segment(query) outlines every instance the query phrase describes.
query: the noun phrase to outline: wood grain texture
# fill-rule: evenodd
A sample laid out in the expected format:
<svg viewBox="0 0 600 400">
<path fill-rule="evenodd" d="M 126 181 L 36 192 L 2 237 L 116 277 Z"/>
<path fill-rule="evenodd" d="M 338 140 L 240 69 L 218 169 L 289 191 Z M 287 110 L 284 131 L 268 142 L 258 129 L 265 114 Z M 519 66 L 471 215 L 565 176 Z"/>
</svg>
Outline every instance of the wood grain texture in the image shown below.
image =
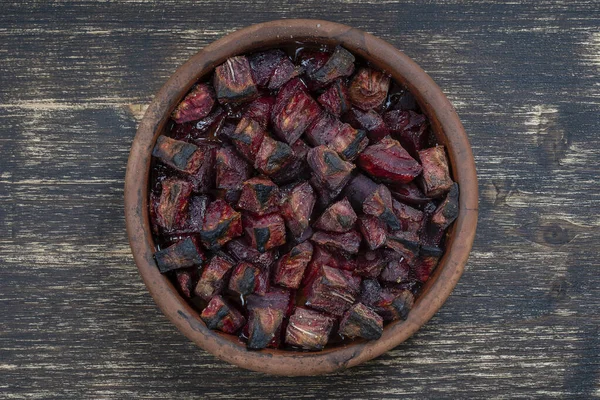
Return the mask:
<svg viewBox="0 0 600 400">
<path fill-rule="evenodd" d="M 0 3 L 0 398 L 418 398 L 461 398 L 600 397 L 600 213 L 600 134 L 600 5 L 596 0 L 516 2 L 484 1 L 322 1 L 168 1 L 160 2 L 31 1 Z M 219 361 L 194 346 L 161 315 L 139 279 L 126 240 L 122 207 L 123 181 L 129 148 L 145 105 L 177 66 L 212 40 L 248 24 L 284 17 L 324 18 L 366 30 L 398 46 L 422 66 L 442 88 L 457 109 L 472 142 L 480 181 L 480 224 L 468 267 L 456 290 L 436 316 L 409 341 L 372 362 L 333 376 L 303 378 L 277 378 L 244 371 Z"/>
</svg>

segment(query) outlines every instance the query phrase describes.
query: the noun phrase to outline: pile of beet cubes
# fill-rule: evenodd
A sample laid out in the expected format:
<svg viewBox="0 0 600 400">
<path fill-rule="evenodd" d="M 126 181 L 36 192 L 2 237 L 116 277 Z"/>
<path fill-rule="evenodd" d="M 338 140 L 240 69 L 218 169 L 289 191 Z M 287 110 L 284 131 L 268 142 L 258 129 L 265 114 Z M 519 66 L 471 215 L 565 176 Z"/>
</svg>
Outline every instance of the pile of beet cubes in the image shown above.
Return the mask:
<svg viewBox="0 0 600 400">
<path fill-rule="evenodd" d="M 339 46 L 332 50 L 299 48 L 288 52 L 278 49 L 233 57 L 215 69 L 210 77 L 196 84 L 172 113 L 172 122 L 155 144 L 150 195 L 150 217 L 157 247 L 155 257 L 158 267 L 199 312 L 207 327 L 240 336 L 249 349 L 276 348 L 317 350 L 347 338 L 377 339 L 382 335 L 384 322 L 406 318 L 422 285 L 428 279 L 442 255 L 445 232 L 458 214 L 458 185 L 451 180 L 445 147 L 436 145 L 425 115 L 421 114 L 413 96 L 386 75 Z"/>
</svg>

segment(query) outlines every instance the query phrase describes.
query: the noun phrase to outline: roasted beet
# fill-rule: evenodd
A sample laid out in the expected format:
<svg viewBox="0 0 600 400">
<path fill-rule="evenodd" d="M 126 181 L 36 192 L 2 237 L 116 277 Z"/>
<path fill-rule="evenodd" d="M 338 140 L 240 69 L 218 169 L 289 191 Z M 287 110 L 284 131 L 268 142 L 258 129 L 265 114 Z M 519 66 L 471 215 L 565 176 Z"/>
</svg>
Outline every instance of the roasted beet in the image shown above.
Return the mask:
<svg viewBox="0 0 600 400">
<path fill-rule="evenodd" d="M 201 83 L 192 88 L 192 89 L 175 109 L 172 114 L 172 117 L 175 122 L 179 124 L 203 118 L 209 114 L 215 102 L 215 96 L 211 87 L 204 83 Z"/>
<path fill-rule="evenodd" d="M 405 282 L 409 280 L 409 275 L 411 266 L 409 265 L 409 261 L 414 261 L 403 257 L 398 258 L 394 258 L 389 261 L 381 273 L 380 279 L 384 281 L 396 283 L 401 283 Z"/>
<path fill-rule="evenodd" d="M 302 182 L 285 191 L 280 209 L 281 214 L 285 220 L 287 226 L 295 237 L 300 237 L 306 230 L 309 226 L 310 218 L 316 201 L 313 188 L 308 182 Z"/>
<path fill-rule="evenodd" d="M 359 229 L 368 246 L 372 251 L 384 245 L 386 240 L 386 228 L 385 223 L 380 220 L 379 218 L 367 215 L 362 215 L 364 216 L 359 217 L 358 224 Z"/>
<path fill-rule="evenodd" d="M 232 239 L 242 234 L 242 227 L 241 214 L 237 212 L 223 200 L 214 200 L 207 208 L 203 223 L 203 227 L 200 235 L 203 245 L 208 249 L 215 249 L 220 247 Z"/>
<path fill-rule="evenodd" d="M 364 131 L 355 129 L 348 124 L 341 124 L 340 128 L 336 136 L 331 141 L 328 146 L 338 153 L 343 160 L 350 161 L 354 160 L 368 145 L 369 142 Z"/>
<path fill-rule="evenodd" d="M 331 252 L 327 250 L 322 246 L 314 245 L 312 258 L 307 267 L 302 282 L 302 286 L 305 286 L 311 283 L 319 272 L 321 267 L 324 265 L 335 268 L 349 271 L 353 271 L 356 267 L 356 261 L 352 258 L 340 252 Z"/>
<path fill-rule="evenodd" d="M 265 51 L 256 53 L 248 57 L 252 75 L 256 84 L 263 87 L 267 87 L 272 76 L 279 65 L 288 56 L 281 49 L 272 49 Z"/>
<path fill-rule="evenodd" d="M 200 247 L 199 243 L 196 237 L 190 236 L 175 243 L 170 246 L 155 252 L 154 256 L 158 267 L 161 273 L 163 273 L 177 269 L 203 265 L 202 264 L 205 258 L 204 254 Z"/>
<path fill-rule="evenodd" d="M 340 326 L 338 332 L 340 335 L 352 338 L 361 337 L 370 340 L 375 340 L 380 338 L 383 332 L 383 319 L 374 311 L 372 309 L 361 303 L 357 303 L 350 308 L 343 316 L 340 322 Z"/>
<path fill-rule="evenodd" d="M 214 187 L 215 175 L 214 167 L 217 149 L 215 146 L 211 145 L 201 144 L 198 148 L 197 152 L 201 154 L 201 162 L 199 167 L 196 172 L 190 175 L 189 179 L 193 186 L 193 191 L 197 193 L 206 193 Z"/>
<path fill-rule="evenodd" d="M 443 254 L 443 252 L 440 248 L 434 247 L 422 246 L 420 250 L 419 257 L 415 261 L 411 271 L 411 275 L 417 280 L 421 282 L 426 282 L 429 278 L 434 269 L 436 268 L 439 261 Z"/>
<path fill-rule="evenodd" d="M 304 90 L 298 89 L 288 98 L 282 99 L 278 96 L 274 109 L 273 120 L 272 118 L 274 132 L 282 139 L 290 145 L 300 138 L 306 129 L 321 112 L 320 108 L 315 100 L 307 93 Z"/>
<path fill-rule="evenodd" d="M 418 236 L 413 232 L 394 231 L 388 233 L 386 241 L 386 247 L 394 251 L 403 257 L 407 259 L 412 260 L 418 255 L 419 249 Z"/>
<path fill-rule="evenodd" d="M 271 112 L 275 102 L 275 98 L 268 96 L 263 96 L 256 99 L 249 104 L 242 118 L 248 118 L 253 120 L 259 123 L 261 127 L 266 129 L 268 125 L 270 118 Z"/>
<path fill-rule="evenodd" d="M 274 71 L 269 81 L 268 88 L 270 90 L 274 90 L 278 89 L 287 82 L 291 79 L 301 74 L 303 69 L 300 67 L 296 67 L 287 56 L 283 58 Z"/>
<path fill-rule="evenodd" d="M 234 257 L 239 261 L 248 261 L 259 267 L 263 270 L 267 270 L 272 265 L 276 258 L 274 251 L 260 252 L 245 241 L 245 240 L 241 238 L 239 239 L 234 239 L 227 243 L 226 248 L 230 255 Z"/>
<path fill-rule="evenodd" d="M 316 311 L 298 307 L 290 318 L 286 331 L 285 341 L 287 344 L 309 350 L 320 350 L 326 345 L 335 320 Z"/>
<path fill-rule="evenodd" d="M 354 128 L 366 131 L 368 138 L 372 143 L 376 143 L 390 134 L 390 132 L 382 117 L 378 113 L 373 110 L 365 111 L 355 108 L 353 108 L 343 115 L 343 120 L 348 123 Z"/>
<path fill-rule="evenodd" d="M 241 195 L 237 205 L 238 208 L 245 210 L 258 215 L 263 215 L 277 211 L 279 198 L 279 188 L 271 180 L 266 177 L 259 176 L 250 179 L 244 182 Z"/>
<path fill-rule="evenodd" d="M 263 216 L 258 216 L 244 215 L 243 223 L 246 234 L 252 246 L 260 252 L 264 252 L 271 249 L 286 243 L 286 237 L 285 224 L 283 218 L 278 214 L 271 214 Z"/>
<path fill-rule="evenodd" d="M 324 146 L 319 146 L 310 150 L 307 156 L 307 161 L 312 170 L 317 181 L 331 190 L 335 190 L 345 186 L 351 177 L 351 173 L 354 168 L 353 164 L 342 160 L 336 152 Z"/>
<path fill-rule="evenodd" d="M 213 297 L 201 314 L 200 317 L 209 329 L 218 330 L 231 334 L 235 333 L 244 325 L 246 321 L 243 315 L 222 297 L 217 295 Z"/>
<path fill-rule="evenodd" d="M 349 98 L 349 95 L 347 87 L 343 80 L 339 79 L 331 84 L 326 91 L 321 94 L 318 98 L 318 102 L 330 113 L 338 117 L 346 113 L 350 109 L 351 105 Z"/>
<path fill-rule="evenodd" d="M 400 142 L 403 147 L 414 157 L 418 157 L 417 153 L 427 146 L 428 139 L 427 120 L 423 114 L 419 114 L 412 111 L 405 111 L 393 110 L 384 114 L 384 120 L 392 133 Z"/>
<path fill-rule="evenodd" d="M 267 271 L 263 271 L 248 262 L 240 262 L 234 269 L 229 280 L 228 289 L 236 294 L 244 296 L 254 293 L 264 295 L 268 288 L 268 280 Z"/>
<path fill-rule="evenodd" d="M 309 151 L 310 151 L 311 147 L 307 145 L 305 141 L 301 139 L 299 139 L 291 145 L 291 147 L 297 159 L 301 160 L 304 162 Z"/>
<path fill-rule="evenodd" d="M 198 268 L 191 267 L 193 268 L 181 269 L 175 270 L 175 274 L 177 285 L 178 291 L 184 298 L 189 299 L 192 297 L 194 286 L 198 278 Z"/>
<path fill-rule="evenodd" d="M 381 272 L 386 266 L 388 264 L 389 260 L 382 251 L 366 251 L 366 252 L 359 254 L 354 272 L 354 274 L 370 278 L 375 278 L 379 276 Z"/>
<path fill-rule="evenodd" d="M 251 167 L 245 160 L 241 158 L 233 148 L 228 146 L 223 146 L 217 151 L 216 158 L 216 189 L 235 190 L 241 190 L 243 182 L 250 178 L 251 174 Z"/>
<path fill-rule="evenodd" d="M 373 177 L 389 183 L 406 183 L 411 181 L 421 173 L 422 169 L 420 164 L 408 154 L 406 150 L 402 148 L 399 142 L 388 137 L 386 137 L 376 144 L 369 146 L 359 155 L 357 164 L 363 170 Z"/>
<path fill-rule="evenodd" d="M 214 296 L 220 294 L 227 285 L 226 279 L 228 274 L 234 266 L 233 262 L 224 256 L 215 255 L 204 269 L 194 291 L 196 295 L 207 301 L 208 301 Z"/>
<path fill-rule="evenodd" d="M 382 317 L 384 321 L 389 321 L 397 319 L 405 320 L 414 303 L 414 296 L 412 292 L 407 289 L 399 291 L 391 288 L 384 288 L 381 293 L 380 299 L 373 304 L 374 311 Z"/>
<path fill-rule="evenodd" d="M 157 139 L 152 155 L 165 164 L 177 170 L 185 173 L 192 174 L 196 172 L 200 166 L 203 160 L 202 152 L 197 151 L 198 147 L 196 145 L 167 137 L 161 134 Z"/>
<path fill-rule="evenodd" d="M 181 226 L 171 231 L 166 231 L 165 233 L 170 235 L 183 235 L 193 233 L 200 233 L 201 231 L 205 213 L 210 199 L 206 195 L 191 196 L 188 203 L 188 208 L 185 219 Z"/>
<path fill-rule="evenodd" d="M 446 230 L 455 219 L 457 218 L 459 210 L 458 198 L 459 194 L 458 185 L 454 183 L 443 202 L 437 207 L 431 216 L 431 218 L 425 222 L 423 231 L 422 240 L 426 244 L 435 246 L 439 245 Z"/>
<path fill-rule="evenodd" d="M 273 280 L 274 284 L 293 289 L 297 289 L 300 285 L 306 267 L 311 260 L 313 253 L 313 247 L 311 243 L 307 241 L 294 247 L 291 251 L 280 258 L 276 265 Z"/>
<path fill-rule="evenodd" d="M 235 147 L 238 152 L 251 163 L 254 163 L 266 133 L 266 132 L 259 122 L 246 117 L 240 120 L 235 130 L 229 134 L 228 138 Z"/>
<path fill-rule="evenodd" d="M 326 231 L 342 233 L 348 231 L 353 228 L 357 218 L 356 214 L 348 200 L 346 198 L 329 206 L 317 220 L 313 226 L 314 228 Z"/>
<path fill-rule="evenodd" d="M 264 296 L 250 295 L 247 300 L 247 307 L 249 312 L 248 327 L 248 337 L 247 348 L 256 350 L 267 347 L 273 340 L 280 331 L 283 319 L 286 313 L 290 299 L 289 292 L 282 290 L 274 290 L 264 294 Z"/>
<path fill-rule="evenodd" d="M 400 222 L 401 224 L 401 230 L 405 232 L 412 232 L 417 233 L 421 227 L 423 222 L 423 212 L 419 210 L 397 201 L 393 199 L 393 209 L 394 213 Z"/>
<path fill-rule="evenodd" d="M 377 190 L 378 184 L 368 177 L 357 172 L 350 180 L 344 189 L 343 194 L 348 198 L 355 209 L 361 210 L 364 202 L 371 194 Z"/>
<path fill-rule="evenodd" d="M 380 283 L 375 279 L 362 279 L 360 293 L 358 300 L 362 303 L 366 305 L 371 307 L 377 303 L 381 299 L 381 295 L 382 289 Z"/>
<path fill-rule="evenodd" d="M 326 145 L 332 142 L 335 137 L 337 136 L 342 125 L 341 122 L 332 115 L 326 112 L 322 112 L 313 122 L 306 131 L 305 136 L 308 142 L 313 146 Z"/>
<path fill-rule="evenodd" d="M 195 141 L 199 140 L 206 139 L 207 134 L 212 131 L 215 131 L 226 115 L 225 109 L 218 105 L 212 112 L 205 117 L 198 121 L 193 125 L 194 129 L 190 132 L 189 137 Z"/>
<path fill-rule="evenodd" d="M 341 77 L 350 76 L 354 71 L 354 64 L 355 58 L 349 51 L 338 45 L 325 64 L 320 68 L 308 75 L 311 80 L 319 85 L 324 86 L 332 82 L 336 79 Z"/>
<path fill-rule="evenodd" d="M 319 231 L 315 232 L 310 239 L 315 243 L 336 250 L 340 250 L 352 254 L 356 254 L 358 253 L 361 240 L 361 236 L 356 230 L 352 230 L 345 233 L 334 233 Z"/>
<path fill-rule="evenodd" d="M 313 74 L 318 70 L 323 67 L 332 54 L 324 51 L 316 51 L 308 49 L 302 49 L 298 54 L 298 60 L 303 68 L 305 73 L 309 76 Z"/>
<path fill-rule="evenodd" d="M 214 85 L 218 100 L 221 104 L 242 102 L 247 101 L 255 97 L 258 93 L 255 83 L 252 76 L 250 66 L 248 60 L 245 56 L 238 56 L 230 58 L 223 64 L 215 68 L 214 81 Z"/>
<path fill-rule="evenodd" d="M 390 76 L 381 71 L 375 70 L 371 68 L 365 67 L 359 70 L 353 78 L 349 87 L 349 93 L 351 102 L 357 107 L 364 111 L 381 108 L 387 96 L 390 84 Z"/>
<path fill-rule="evenodd" d="M 277 181 L 285 181 L 296 173 L 294 168 L 298 163 L 298 159 L 291 148 L 285 143 L 271 139 L 270 137 L 265 137 L 256 157 L 254 165 L 257 170 Z"/>
<path fill-rule="evenodd" d="M 314 309 L 322 311 L 338 316 L 342 316 L 345 311 L 352 306 L 360 291 L 360 278 L 353 276 L 350 272 L 325 266 L 322 266 L 307 291 L 306 305 Z"/>
<path fill-rule="evenodd" d="M 389 226 L 390 229 L 396 230 L 402 228 L 398 217 L 394 214 L 393 201 L 394 201 L 388 188 L 384 185 L 379 185 L 376 190 L 366 197 L 363 203 L 363 213 L 377 217 Z"/>
<path fill-rule="evenodd" d="M 418 152 L 422 165 L 423 172 L 419 182 L 421 185 L 425 194 L 429 197 L 437 197 L 448 191 L 451 187 L 453 183 L 449 173 L 448 161 L 446 155 L 444 146 L 437 146 L 435 147 L 426 149 Z"/>
<path fill-rule="evenodd" d="M 188 182 L 176 179 L 167 179 L 162 182 L 162 189 L 159 201 L 154 205 L 155 221 L 166 231 L 171 231 L 180 228 L 186 223 L 187 211 L 189 202 L 189 198 L 192 190 L 192 185 Z"/>
<path fill-rule="evenodd" d="M 398 184 L 390 185 L 389 189 L 394 197 L 398 200 L 404 203 L 415 205 L 422 205 L 428 203 L 432 199 L 424 195 L 424 194 L 418 187 L 414 182 L 412 182 L 405 184 Z"/>
</svg>

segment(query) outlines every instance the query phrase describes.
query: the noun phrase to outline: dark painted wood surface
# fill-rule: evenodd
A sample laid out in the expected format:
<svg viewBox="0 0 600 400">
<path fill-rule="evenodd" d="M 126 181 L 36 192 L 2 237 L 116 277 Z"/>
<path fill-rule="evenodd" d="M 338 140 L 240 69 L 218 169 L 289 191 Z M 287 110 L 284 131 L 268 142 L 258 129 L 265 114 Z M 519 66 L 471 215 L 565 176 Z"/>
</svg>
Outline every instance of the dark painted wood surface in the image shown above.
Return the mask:
<svg viewBox="0 0 600 400">
<path fill-rule="evenodd" d="M 160 2 L 30 1 L 0 3 L 0 398 L 225 398 L 248 397 L 276 398 L 569 397 L 600 397 L 600 179 L 600 3 L 596 1 L 451 1 L 439 2 L 355 1 L 171 1 Z M 122 207 L 124 174 L 129 147 L 145 105 L 176 67 L 209 42 L 242 26 L 283 17 L 324 18 L 352 25 L 386 39 L 415 59 L 439 84 L 456 107 L 471 138 L 480 180 L 480 223 L 474 248 L 463 278 L 441 311 L 409 341 L 378 359 L 345 372 L 324 377 L 278 378 L 247 372 L 224 363 L 195 347 L 160 314 L 138 276 L 126 240 Z"/>
</svg>

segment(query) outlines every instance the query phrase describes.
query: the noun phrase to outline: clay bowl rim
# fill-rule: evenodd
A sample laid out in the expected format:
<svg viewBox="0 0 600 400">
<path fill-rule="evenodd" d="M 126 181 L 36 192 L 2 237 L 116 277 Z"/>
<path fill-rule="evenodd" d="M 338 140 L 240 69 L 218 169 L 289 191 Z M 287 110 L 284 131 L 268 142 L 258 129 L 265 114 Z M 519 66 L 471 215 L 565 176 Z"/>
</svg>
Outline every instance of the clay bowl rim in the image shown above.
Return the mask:
<svg viewBox="0 0 600 400">
<path fill-rule="evenodd" d="M 221 359 L 247 369 L 271 374 L 292 376 L 324 374 L 355 366 L 387 352 L 407 339 L 430 319 L 447 299 L 463 272 L 475 235 L 478 210 L 478 187 L 474 160 L 465 131 L 453 107 L 433 80 L 412 60 L 392 45 L 370 34 L 341 24 L 319 20 L 298 19 L 294 20 L 277 20 L 250 26 L 236 31 L 210 44 L 193 56 L 172 75 L 153 99 L 139 125 L 130 153 L 125 181 L 125 212 L 127 232 L 135 261 L 144 282 L 158 306 L 180 331 L 199 346 Z M 299 352 L 269 349 L 249 352 L 236 337 L 207 329 L 195 310 L 191 308 L 167 279 L 159 273 L 153 258 L 154 245 L 149 224 L 147 201 L 151 152 L 157 137 L 164 127 L 173 108 L 196 81 L 231 56 L 294 42 L 305 42 L 342 45 L 352 52 L 368 60 L 376 66 L 389 72 L 395 80 L 407 86 L 429 118 L 437 139 L 447 147 L 454 179 L 460 186 L 459 215 L 452 228 L 445 253 L 438 267 L 426 285 L 406 321 L 396 321 L 386 326 L 382 337 L 375 341 L 360 341 L 331 347 L 319 352 Z"/>
</svg>

